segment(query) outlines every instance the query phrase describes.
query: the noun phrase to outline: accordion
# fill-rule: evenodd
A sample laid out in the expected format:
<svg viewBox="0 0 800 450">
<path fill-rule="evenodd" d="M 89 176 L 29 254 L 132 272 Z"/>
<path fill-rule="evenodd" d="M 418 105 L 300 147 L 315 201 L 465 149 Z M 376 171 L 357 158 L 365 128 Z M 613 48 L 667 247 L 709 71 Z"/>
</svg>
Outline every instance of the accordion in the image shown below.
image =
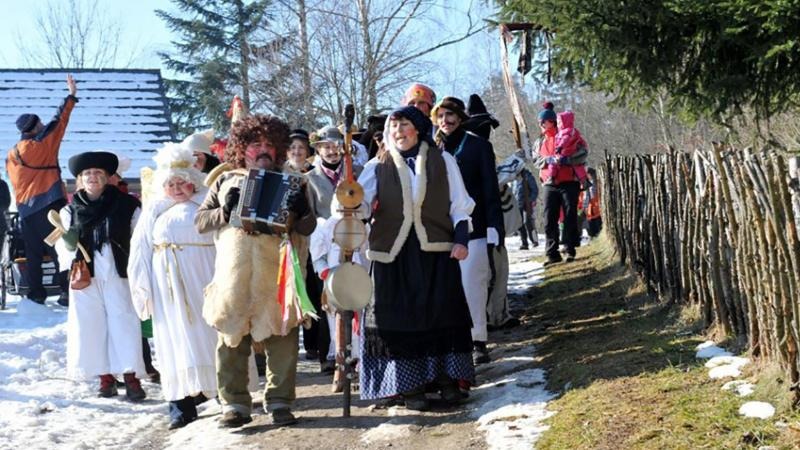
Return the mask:
<svg viewBox="0 0 800 450">
<path fill-rule="evenodd" d="M 291 227 L 291 219 L 288 207 L 288 199 L 293 193 L 301 191 L 303 182 L 302 175 L 269 171 L 262 169 L 251 169 L 241 185 L 240 198 L 236 208 L 231 212 L 230 225 L 243 229 L 248 232 L 255 232 L 269 234 L 279 234 L 288 232 Z"/>
</svg>

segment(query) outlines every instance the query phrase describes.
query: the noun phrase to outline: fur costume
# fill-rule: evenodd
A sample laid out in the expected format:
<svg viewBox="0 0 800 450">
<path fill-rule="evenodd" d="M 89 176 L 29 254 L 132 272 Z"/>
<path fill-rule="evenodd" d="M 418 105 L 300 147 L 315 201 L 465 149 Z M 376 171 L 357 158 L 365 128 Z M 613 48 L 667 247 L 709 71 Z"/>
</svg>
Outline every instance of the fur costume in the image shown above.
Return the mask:
<svg viewBox="0 0 800 450">
<path fill-rule="evenodd" d="M 251 235 L 242 230 L 226 224 L 215 233 L 216 253 L 214 278 L 204 291 L 205 302 L 203 309 L 204 320 L 219 331 L 226 346 L 237 347 L 244 335 L 251 334 L 254 341 L 259 342 L 273 335 L 285 335 L 303 321 L 294 308 L 289 309 L 288 324 L 284 333 L 282 325 L 282 311 L 277 299 L 280 246 L 283 239 L 279 236 L 265 234 Z M 247 169 L 235 169 L 221 175 L 212 188 L 218 187 L 217 197 L 223 199 L 231 187 L 238 186 L 248 173 Z M 308 250 L 308 238 L 292 231 L 290 238 L 300 260 L 306 261 Z M 301 264 L 303 272 L 305 278 L 305 264 Z"/>
</svg>

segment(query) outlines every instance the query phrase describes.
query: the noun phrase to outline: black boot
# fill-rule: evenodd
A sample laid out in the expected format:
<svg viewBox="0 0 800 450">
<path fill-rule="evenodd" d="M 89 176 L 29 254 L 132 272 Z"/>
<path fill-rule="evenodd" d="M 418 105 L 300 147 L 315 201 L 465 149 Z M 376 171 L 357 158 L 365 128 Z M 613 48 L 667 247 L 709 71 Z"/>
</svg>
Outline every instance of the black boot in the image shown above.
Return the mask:
<svg viewBox="0 0 800 450">
<path fill-rule="evenodd" d="M 473 344 L 473 361 L 475 365 L 483 364 L 488 363 L 490 359 L 488 350 L 486 346 L 486 342 L 474 341 Z"/>
</svg>

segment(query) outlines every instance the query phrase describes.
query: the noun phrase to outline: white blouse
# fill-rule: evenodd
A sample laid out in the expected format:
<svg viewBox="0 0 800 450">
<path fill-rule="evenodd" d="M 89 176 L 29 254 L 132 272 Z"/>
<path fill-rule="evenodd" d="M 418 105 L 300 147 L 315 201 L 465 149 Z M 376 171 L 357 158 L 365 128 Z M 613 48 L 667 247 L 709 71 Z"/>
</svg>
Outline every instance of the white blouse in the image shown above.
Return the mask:
<svg viewBox="0 0 800 450">
<path fill-rule="evenodd" d="M 449 189 L 450 207 L 449 214 L 454 226 L 463 219 L 468 222 L 469 232 L 473 230 L 470 216 L 475 205 L 474 201 L 467 193 L 459 167 L 455 158 L 447 152 L 442 152 L 445 164 Z M 377 194 L 377 186 L 376 169 L 379 163 L 378 159 L 374 158 L 367 163 L 358 179 L 364 190 L 364 201 L 369 208 Z M 408 170 L 411 178 L 412 197 L 410 201 L 414 202 L 418 195 L 419 186 L 417 174 L 426 169 L 421 166 L 421 160 L 418 156 L 415 162 L 416 166 L 414 171 Z"/>
</svg>

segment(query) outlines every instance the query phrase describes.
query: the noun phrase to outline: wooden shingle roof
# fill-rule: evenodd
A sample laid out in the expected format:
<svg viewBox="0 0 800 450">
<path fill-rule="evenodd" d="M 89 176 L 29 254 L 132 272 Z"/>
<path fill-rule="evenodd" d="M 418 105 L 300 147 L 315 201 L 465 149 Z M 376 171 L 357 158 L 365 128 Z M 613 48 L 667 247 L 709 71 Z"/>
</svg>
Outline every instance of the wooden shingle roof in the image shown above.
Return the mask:
<svg viewBox="0 0 800 450">
<path fill-rule="evenodd" d="M 138 179 L 140 167 L 155 165 L 151 159 L 163 142 L 173 141 L 175 137 L 169 114 L 163 81 L 159 70 L 129 69 L 83 69 L 79 70 L 53 69 L 0 69 L 0 149 L 4 159 L 7 152 L 20 138 L 15 125 L 16 118 L 22 113 L 36 113 L 45 124 L 51 120 L 62 101 L 67 94 L 66 79 L 68 73 L 72 73 L 77 83 L 79 102 L 73 110 L 60 151 L 60 162 L 63 178 L 73 178 L 67 169 L 67 159 L 78 153 L 95 150 L 106 150 L 129 157 L 132 161 L 131 167 L 122 176 Z"/>
</svg>

